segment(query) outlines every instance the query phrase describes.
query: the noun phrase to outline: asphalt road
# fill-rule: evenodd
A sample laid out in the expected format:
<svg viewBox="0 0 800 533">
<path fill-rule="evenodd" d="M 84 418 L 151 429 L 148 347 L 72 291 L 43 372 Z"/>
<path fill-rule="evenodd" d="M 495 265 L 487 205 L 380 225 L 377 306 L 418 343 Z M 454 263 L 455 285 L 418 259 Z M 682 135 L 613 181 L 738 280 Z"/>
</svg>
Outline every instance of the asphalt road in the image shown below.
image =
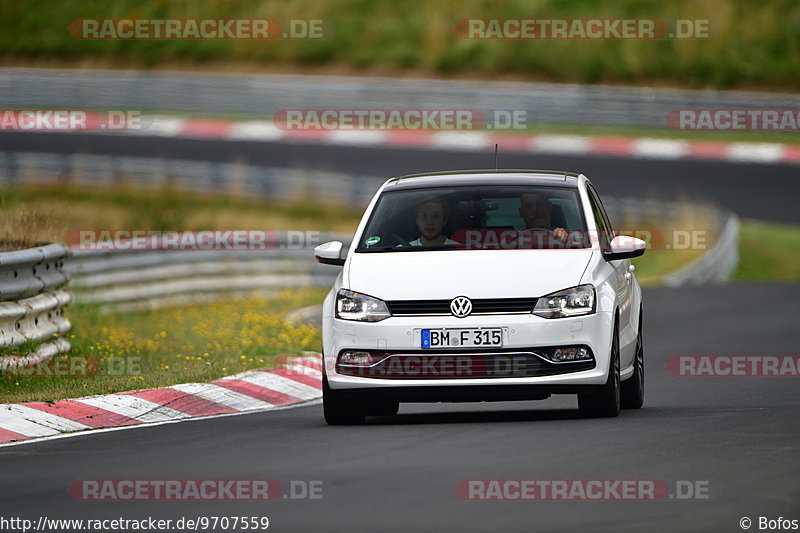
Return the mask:
<svg viewBox="0 0 800 533">
<path fill-rule="evenodd" d="M 160 138 L 155 143 L 152 138 L 101 134 L 0 132 L 0 150 L 9 151 L 104 154 L 225 162 L 241 161 L 268 166 L 330 170 L 358 175 L 385 177 L 402 174 L 443 170 L 490 168 L 494 166 L 494 150 L 483 153 L 439 150 L 427 151 L 416 148 L 357 147 L 263 142 Z M 556 169 L 581 172 L 589 176 L 602 195 L 691 199 L 697 201 L 709 201 L 732 210 L 740 217 L 797 224 L 800 220 L 795 195 L 785 193 L 796 190 L 800 166 L 785 164 L 771 165 L 698 160 L 676 160 L 668 161 L 602 156 L 523 154 L 502 153 L 501 146 L 500 167 L 507 168 Z"/>
<path fill-rule="evenodd" d="M 319 404 L 286 410 L 157 426 L 0 448 L 0 516 L 87 518 L 143 518 L 150 515 L 176 519 L 182 516 L 267 515 L 271 522 L 270 531 L 637 531 L 740 531 L 739 519 L 748 515 L 757 525 L 758 517 L 800 519 L 800 462 L 796 451 L 800 436 L 800 395 L 797 378 L 691 378 L 670 376 L 664 365 L 670 355 L 797 354 L 799 286 L 770 283 L 645 290 L 646 406 L 640 411 L 625 411 L 618 419 L 578 419 L 574 397 L 555 397 L 545 401 L 493 404 L 403 405 L 397 418 L 373 418 L 363 427 L 326 427 Z M 77 502 L 66 493 L 72 480 L 89 478 L 179 479 L 218 478 L 233 479 L 322 480 L 323 500 L 253 503 Z M 454 486 L 461 479 L 657 479 L 675 488 L 677 480 L 707 483 L 710 499 L 612 502 L 467 502 L 455 497 Z"/>
</svg>

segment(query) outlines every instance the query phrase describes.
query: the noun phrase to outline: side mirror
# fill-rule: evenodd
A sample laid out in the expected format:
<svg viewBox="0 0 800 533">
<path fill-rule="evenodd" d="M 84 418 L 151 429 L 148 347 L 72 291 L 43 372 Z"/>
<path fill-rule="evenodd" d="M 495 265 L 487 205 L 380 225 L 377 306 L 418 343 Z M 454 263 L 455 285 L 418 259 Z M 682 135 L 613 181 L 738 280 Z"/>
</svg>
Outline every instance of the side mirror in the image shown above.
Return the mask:
<svg viewBox="0 0 800 533">
<path fill-rule="evenodd" d="M 610 250 L 602 253 L 606 261 L 610 261 L 633 258 L 643 255 L 646 249 L 647 245 L 646 241 L 630 236 L 620 235 L 614 238 L 610 244 Z"/>
<path fill-rule="evenodd" d="M 343 246 L 342 242 L 338 241 L 331 241 L 319 245 L 314 248 L 314 254 L 317 261 L 321 263 L 342 266 L 345 262 L 345 258 L 341 258 Z"/>
</svg>

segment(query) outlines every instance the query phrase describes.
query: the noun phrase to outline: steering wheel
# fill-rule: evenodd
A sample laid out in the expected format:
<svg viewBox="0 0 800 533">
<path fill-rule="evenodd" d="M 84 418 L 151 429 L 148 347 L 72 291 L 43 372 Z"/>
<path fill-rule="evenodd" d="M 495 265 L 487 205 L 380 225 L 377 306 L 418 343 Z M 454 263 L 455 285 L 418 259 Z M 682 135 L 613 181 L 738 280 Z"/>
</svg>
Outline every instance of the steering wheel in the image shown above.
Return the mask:
<svg viewBox="0 0 800 533">
<path fill-rule="evenodd" d="M 405 239 L 396 233 L 392 232 L 392 236 L 397 239 L 400 243 L 401 244 L 406 247 L 411 247 L 412 245 Z"/>
</svg>

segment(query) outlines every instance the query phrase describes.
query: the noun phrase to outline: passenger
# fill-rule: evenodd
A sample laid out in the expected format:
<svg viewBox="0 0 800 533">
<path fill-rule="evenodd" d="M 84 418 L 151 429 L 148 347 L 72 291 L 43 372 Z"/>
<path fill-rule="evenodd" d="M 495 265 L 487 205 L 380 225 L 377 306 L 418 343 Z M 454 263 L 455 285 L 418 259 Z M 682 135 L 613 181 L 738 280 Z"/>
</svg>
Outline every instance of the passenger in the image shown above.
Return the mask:
<svg viewBox="0 0 800 533">
<path fill-rule="evenodd" d="M 420 237 L 408 243 L 412 246 L 456 245 L 457 243 L 444 235 L 443 232 L 448 220 L 449 209 L 447 204 L 441 197 L 435 196 L 425 198 L 417 204 L 415 211 L 415 220 L 420 233 Z"/>
</svg>

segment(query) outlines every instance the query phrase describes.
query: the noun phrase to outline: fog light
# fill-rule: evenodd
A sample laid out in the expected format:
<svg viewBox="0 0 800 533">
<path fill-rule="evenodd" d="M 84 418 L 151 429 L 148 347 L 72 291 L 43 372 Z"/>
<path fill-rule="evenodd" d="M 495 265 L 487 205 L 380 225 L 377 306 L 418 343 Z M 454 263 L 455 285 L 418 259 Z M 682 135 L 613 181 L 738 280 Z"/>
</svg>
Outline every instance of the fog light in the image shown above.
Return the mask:
<svg viewBox="0 0 800 533">
<path fill-rule="evenodd" d="M 361 351 L 344 351 L 339 356 L 339 363 L 347 365 L 368 365 L 372 364 L 372 356 L 369 352 Z"/>
<path fill-rule="evenodd" d="M 592 357 L 588 349 L 584 347 L 568 347 L 564 348 L 558 348 L 553 351 L 551 358 L 552 361 L 557 362 L 566 362 L 573 361 L 590 360 Z"/>
</svg>

